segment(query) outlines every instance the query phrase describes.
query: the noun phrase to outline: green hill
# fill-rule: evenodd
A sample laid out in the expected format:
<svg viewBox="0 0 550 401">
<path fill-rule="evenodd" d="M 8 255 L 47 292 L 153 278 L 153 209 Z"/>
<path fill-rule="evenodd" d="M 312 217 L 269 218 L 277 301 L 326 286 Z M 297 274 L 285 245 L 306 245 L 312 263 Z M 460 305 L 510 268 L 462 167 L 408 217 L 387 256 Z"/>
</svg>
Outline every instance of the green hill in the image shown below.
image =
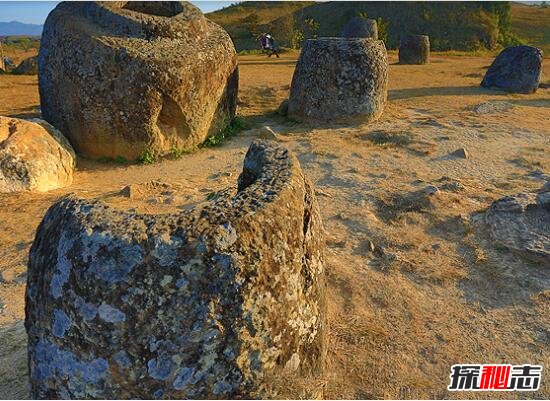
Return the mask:
<svg viewBox="0 0 550 401">
<path fill-rule="evenodd" d="M 222 26 L 229 32 L 235 43 L 237 50 L 254 49 L 258 49 L 258 38 L 265 30 L 267 25 L 281 17 L 293 15 L 296 11 L 315 4 L 315 2 L 309 1 L 298 2 L 292 1 L 247 1 L 234 4 L 217 11 L 207 14 L 208 18 Z M 284 42 L 283 45 L 288 46 Z"/>
<path fill-rule="evenodd" d="M 512 14 L 511 28 L 512 32 L 524 43 L 538 47 L 543 50 L 546 57 L 550 57 L 550 7 L 544 7 L 533 5 L 529 5 L 518 3 L 512 3 L 511 16 Z"/>
<path fill-rule="evenodd" d="M 544 47 L 549 45 L 550 18 L 549 9 L 507 2 L 356 2 L 242 2 L 209 14 L 208 17 L 226 28 L 234 40 L 238 50 L 253 49 L 258 48 L 257 36 L 263 32 L 269 31 L 274 34 L 280 45 L 286 47 L 298 47 L 305 38 L 319 36 L 338 36 L 344 24 L 355 15 L 378 19 L 379 23 L 379 30 L 389 49 L 394 49 L 398 46 L 400 34 L 407 32 L 430 35 L 432 49 L 437 51 L 456 50 L 466 51 L 481 50 L 495 50 L 501 47 L 522 42 Z"/>
</svg>

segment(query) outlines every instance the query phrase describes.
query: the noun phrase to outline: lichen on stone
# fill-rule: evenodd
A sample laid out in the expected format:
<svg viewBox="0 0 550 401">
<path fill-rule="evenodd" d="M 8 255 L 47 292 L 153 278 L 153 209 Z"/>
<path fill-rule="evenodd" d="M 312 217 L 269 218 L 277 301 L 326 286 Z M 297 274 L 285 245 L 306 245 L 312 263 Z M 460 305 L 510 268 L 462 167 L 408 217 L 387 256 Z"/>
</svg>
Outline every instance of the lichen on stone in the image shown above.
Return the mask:
<svg viewBox="0 0 550 401">
<path fill-rule="evenodd" d="M 172 214 L 152 215 L 126 212 L 109 206 L 98 200 L 82 199 L 72 195 L 60 200 L 49 209 L 39 227 L 30 253 L 26 299 L 31 395 L 35 398 L 246 398 L 267 396 L 266 380 L 290 370 L 298 375 L 315 375 L 321 373 L 325 352 L 325 298 L 323 229 L 313 188 L 302 172 L 298 160 L 286 149 L 271 142 L 256 141 L 250 146 L 244 161 L 236 194 L 227 191 L 197 208 Z"/>
</svg>

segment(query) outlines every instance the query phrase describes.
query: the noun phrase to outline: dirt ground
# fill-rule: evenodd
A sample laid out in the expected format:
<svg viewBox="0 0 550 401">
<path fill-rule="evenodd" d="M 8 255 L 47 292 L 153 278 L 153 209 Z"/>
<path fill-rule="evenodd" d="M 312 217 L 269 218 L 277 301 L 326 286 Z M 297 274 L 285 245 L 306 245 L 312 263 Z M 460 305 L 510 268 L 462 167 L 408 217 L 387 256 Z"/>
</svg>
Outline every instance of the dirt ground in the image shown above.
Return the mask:
<svg viewBox="0 0 550 401">
<path fill-rule="evenodd" d="M 240 56 L 239 112 L 252 128 L 268 124 L 280 135 L 280 142 L 296 153 L 307 176 L 315 183 L 327 235 L 327 258 L 329 341 L 328 366 L 321 379 L 291 380 L 277 385 L 281 397 L 304 398 L 550 398 L 550 375 L 544 370 L 540 391 L 533 393 L 451 393 L 447 391 L 451 364 L 480 363 L 541 364 L 550 368 L 550 266 L 525 258 L 491 242 L 474 219 L 500 196 L 539 189 L 550 176 L 550 89 L 541 89 L 534 95 L 513 95 L 479 88 L 479 83 L 492 58 L 433 56 L 429 66 L 397 66 L 395 53 L 390 54 L 389 103 L 380 121 L 362 126 L 312 126 L 288 121 L 273 112 L 287 95 L 297 55 L 291 54 L 274 60 L 259 56 Z M 180 158 L 146 166 L 106 164 L 80 159 L 73 186 L 43 194 L 0 195 L 0 398 L 26 398 L 26 341 L 23 325 L 26 260 L 35 230 L 47 208 L 67 193 L 101 197 L 124 208 L 128 202 L 118 193 L 124 185 L 157 179 L 189 189 L 184 204 L 205 200 L 210 193 L 235 184 L 247 147 L 256 135 L 253 129 L 243 132 L 219 148 L 203 149 Z M 36 77 L 0 75 L 0 115 L 36 116 L 39 104 Z M 150 213 L 160 212 L 162 200 L 153 198 L 145 207 Z M 467 149 L 468 159 L 450 157 L 450 153 L 460 148 Z M 547 61 L 543 82 L 550 78 L 550 65 Z"/>
</svg>

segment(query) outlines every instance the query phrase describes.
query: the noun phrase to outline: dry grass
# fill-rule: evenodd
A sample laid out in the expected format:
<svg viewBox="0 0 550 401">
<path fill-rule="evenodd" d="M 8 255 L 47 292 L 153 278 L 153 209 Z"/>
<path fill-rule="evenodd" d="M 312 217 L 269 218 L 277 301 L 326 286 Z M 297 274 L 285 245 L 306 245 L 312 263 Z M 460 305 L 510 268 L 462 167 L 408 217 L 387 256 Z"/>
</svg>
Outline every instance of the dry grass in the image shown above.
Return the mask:
<svg viewBox="0 0 550 401">
<path fill-rule="evenodd" d="M 272 384 L 283 398 L 550 398 L 550 383 L 544 378 L 539 393 L 448 393 L 446 389 L 452 363 L 539 363 L 550 367 L 549 330 L 550 270 L 494 245 L 472 219 L 502 195 L 537 189 L 548 174 L 550 91 L 543 88 L 533 95 L 509 95 L 479 88 L 479 80 L 491 58 L 436 56 L 428 66 L 399 66 L 391 53 L 389 104 L 380 121 L 364 126 L 313 126 L 291 122 L 273 113 L 287 95 L 296 56 L 290 53 L 275 61 L 256 56 L 240 57 L 240 114 L 251 123 L 271 125 L 280 135 L 282 143 L 297 154 L 306 174 L 315 184 L 327 234 L 328 330 L 329 348 L 326 372 L 319 378 L 275 378 Z M 247 130 L 217 149 L 206 149 L 152 166 L 115 166 L 80 160 L 73 186 L 44 195 L 1 195 L 0 226 L 1 243 L 2 273 L 23 267 L 35 229 L 48 206 L 69 191 L 85 196 L 110 197 L 110 202 L 124 208 L 124 201 L 112 195 L 129 183 L 159 179 L 188 187 L 191 201 L 234 184 L 246 150 L 255 134 Z M 0 366 L 14 366 L 7 374 L 0 371 L 0 397 L 23 397 L 26 373 L 23 331 L 19 330 L 0 334 Z M 12 114 L 38 105 L 36 77 L 0 77 L 0 114 Z M 8 307 L 0 310 L 0 321 L 6 328 L 22 320 L 24 283 L 11 282 L 0 285 L 0 298 Z M 476 115 L 471 108 L 482 102 L 505 100 L 515 107 L 495 114 Z M 448 158 L 448 153 L 465 146 L 470 154 L 469 160 Z M 425 195 L 425 188 L 431 185 L 440 188 L 434 196 Z M 147 204 L 148 212 L 157 212 L 157 206 Z M 527 161 L 519 164 L 510 161 L 521 157 Z"/>
</svg>

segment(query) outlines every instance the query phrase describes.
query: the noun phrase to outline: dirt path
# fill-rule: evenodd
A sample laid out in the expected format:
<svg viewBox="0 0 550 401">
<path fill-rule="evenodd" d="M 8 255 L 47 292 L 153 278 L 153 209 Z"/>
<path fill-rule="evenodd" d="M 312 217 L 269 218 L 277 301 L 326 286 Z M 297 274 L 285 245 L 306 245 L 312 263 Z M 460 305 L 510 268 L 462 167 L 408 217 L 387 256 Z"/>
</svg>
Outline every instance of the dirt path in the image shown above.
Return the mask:
<svg viewBox="0 0 550 401">
<path fill-rule="evenodd" d="M 328 372 L 321 381 L 294 382 L 281 388 L 281 396 L 340 398 L 431 398 L 484 397 L 484 393 L 449 394 L 446 389 L 452 363 L 536 363 L 550 366 L 550 267 L 524 258 L 492 244 L 471 220 L 502 195 L 538 189 L 550 176 L 550 89 L 540 89 L 535 95 L 510 95 L 478 88 L 489 58 L 434 56 L 430 66 L 399 66 L 391 53 L 389 105 L 380 121 L 364 126 L 313 127 L 287 121 L 273 113 L 281 100 L 287 96 L 296 56 L 272 60 L 256 56 L 240 57 L 239 113 L 252 125 L 269 125 L 280 134 L 280 140 L 297 154 L 304 170 L 316 186 L 327 235 L 330 343 Z M 119 166 L 81 160 L 72 187 L 44 194 L 0 195 L 0 269 L 3 279 L 0 294 L 0 398 L 26 396 L 25 336 L 23 327 L 26 259 L 36 228 L 48 206 L 70 191 L 83 196 L 98 196 L 125 207 L 128 201 L 118 193 L 124 185 L 157 179 L 188 188 L 189 196 L 180 203 L 203 202 L 210 193 L 235 184 L 247 147 L 254 138 L 253 130 L 244 132 L 220 148 L 205 150 L 150 166 Z M 29 114 L 38 106 L 36 78 L 0 76 L 0 114 Z M 489 393 L 490 398 L 550 397 L 550 382 L 545 371 L 539 393 Z M 153 214 L 166 207 L 163 199 L 152 199 L 142 207 Z M 470 158 L 449 157 L 449 152 L 465 147 Z M 550 75 L 547 66 L 544 83 Z"/>
</svg>

